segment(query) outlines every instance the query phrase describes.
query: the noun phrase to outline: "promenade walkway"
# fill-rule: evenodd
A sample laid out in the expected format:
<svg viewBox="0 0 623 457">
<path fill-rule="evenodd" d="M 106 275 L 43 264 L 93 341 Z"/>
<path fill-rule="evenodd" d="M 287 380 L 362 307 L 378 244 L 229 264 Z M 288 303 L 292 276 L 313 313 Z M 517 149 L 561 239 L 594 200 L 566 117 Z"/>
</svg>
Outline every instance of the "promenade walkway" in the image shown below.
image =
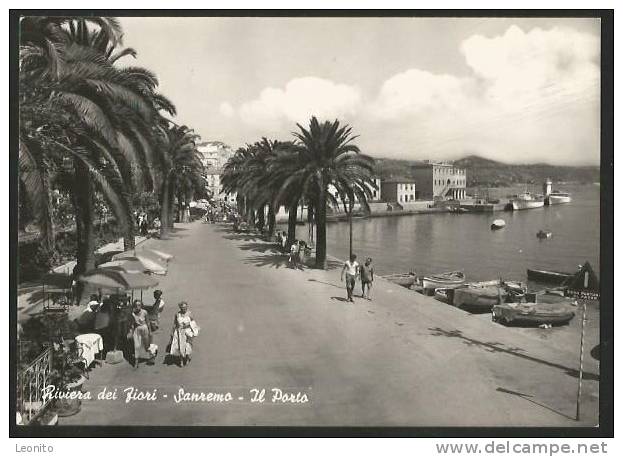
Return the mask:
<svg viewBox="0 0 623 457">
<path fill-rule="evenodd" d="M 274 251 L 271 245 L 251 235 L 233 234 L 228 226 L 195 223 L 180 225 L 170 240 L 147 240 L 147 245 L 175 255 L 167 276 L 160 279 L 166 305 L 155 341 L 164 353 L 177 301 L 186 300 L 203 331 L 196 340 L 193 362 L 184 368 L 166 364 L 162 352 L 153 366 L 142 365 L 136 370 L 126 363 L 95 368 L 85 386 L 94 396 L 104 388 L 119 390 L 118 400 L 85 400 L 79 415 L 61 419 L 60 425 L 178 425 L 397 426 L 553 426 L 596 425 L 598 400 L 597 362 L 587 357 L 581 422 L 574 421 L 577 380 L 577 347 L 564 351 L 548 347 L 542 341 L 466 313 L 383 280 L 376 281 L 371 302 L 356 297 L 354 304 L 346 302 L 337 262 L 331 262 L 329 271 L 287 269 L 285 256 Z M 232 392 L 233 401 L 226 403 L 176 403 L 174 396 L 182 386 L 186 392 Z M 271 403 L 271 387 L 306 394 L 308 403 L 291 404 Z M 132 386 L 143 391 L 157 390 L 158 400 L 125 402 L 121 390 Z M 267 389 L 265 403 L 251 403 L 249 389 L 254 387 Z"/>
</svg>

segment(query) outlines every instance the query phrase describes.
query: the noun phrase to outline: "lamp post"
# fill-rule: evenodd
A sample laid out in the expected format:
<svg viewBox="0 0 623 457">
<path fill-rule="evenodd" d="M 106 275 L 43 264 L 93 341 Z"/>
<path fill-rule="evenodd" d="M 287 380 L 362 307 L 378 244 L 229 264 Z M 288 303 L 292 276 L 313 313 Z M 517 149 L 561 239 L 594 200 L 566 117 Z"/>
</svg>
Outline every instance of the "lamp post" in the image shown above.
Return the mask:
<svg viewBox="0 0 623 457">
<path fill-rule="evenodd" d="M 353 205 L 352 200 L 349 199 L 349 210 L 348 214 L 349 222 L 349 261 L 352 256 L 353 254 L 353 236 L 352 217 Z"/>
</svg>

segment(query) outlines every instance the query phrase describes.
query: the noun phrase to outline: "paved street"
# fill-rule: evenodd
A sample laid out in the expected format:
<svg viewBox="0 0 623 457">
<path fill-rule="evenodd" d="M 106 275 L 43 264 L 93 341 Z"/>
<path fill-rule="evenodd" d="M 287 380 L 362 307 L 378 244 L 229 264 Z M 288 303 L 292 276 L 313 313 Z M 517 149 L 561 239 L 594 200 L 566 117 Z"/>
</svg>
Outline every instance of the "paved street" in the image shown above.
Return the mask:
<svg viewBox="0 0 623 457">
<path fill-rule="evenodd" d="M 94 369 L 85 388 L 96 394 L 103 386 L 125 388 L 158 389 L 158 402 L 84 401 L 81 413 L 61 420 L 60 425 L 298 425 L 385 426 L 551 426 L 596 425 L 598 401 L 597 363 L 587 356 L 582 422 L 574 422 L 577 381 L 577 346 L 564 351 L 551 348 L 537 338 L 497 325 L 384 281 L 376 280 L 372 302 L 356 298 L 354 304 L 345 302 L 336 261 L 328 271 L 287 269 L 286 257 L 273 251 L 272 246 L 250 235 L 234 235 L 228 226 L 195 223 L 180 225 L 170 240 L 148 240 L 146 245 L 175 255 L 166 277 L 162 277 L 159 287 L 163 290 L 166 306 L 155 342 L 162 348 L 155 365 L 133 369 L 129 364 L 107 365 Z M 181 368 L 164 363 L 164 351 L 178 301 L 185 299 L 202 329 L 190 367 Z M 182 386 L 186 391 L 231 392 L 235 400 L 228 403 L 176 403 L 171 397 Z M 271 387 L 308 396 L 308 403 L 271 403 Z M 268 389 L 265 403 L 250 403 L 249 389 L 254 387 Z"/>
</svg>

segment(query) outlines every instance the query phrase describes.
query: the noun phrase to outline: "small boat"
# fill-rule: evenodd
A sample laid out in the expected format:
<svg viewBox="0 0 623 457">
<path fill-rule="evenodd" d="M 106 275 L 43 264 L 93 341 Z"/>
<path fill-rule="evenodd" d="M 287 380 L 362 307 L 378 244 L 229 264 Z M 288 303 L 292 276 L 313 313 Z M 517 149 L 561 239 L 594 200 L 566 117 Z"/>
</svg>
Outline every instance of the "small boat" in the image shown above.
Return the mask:
<svg viewBox="0 0 623 457">
<path fill-rule="evenodd" d="M 552 232 L 548 230 L 539 230 L 536 235 L 538 239 L 547 239 L 552 237 Z"/>
<path fill-rule="evenodd" d="M 519 210 L 530 209 L 534 208 L 543 207 L 545 202 L 543 197 L 538 195 L 534 195 L 528 192 L 524 192 L 513 197 L 510 201 L 509 205 L 509 209 L 514 211 Z"/>
<path fill-rule="evenodd" d="M 449 303 L 454 306 L 473 313 L 486 313 L 491 312 L 493 306 L 508 301 L 520 301 L 525 297 L 526 287 L 523 283 L 515 281 L 505 281 L 498 279 L 496 280 L 467 283 L 464 286 L 451 290 L 449 294 L 450 299 Z"/>
<path fill-rule="evenodd" d="M 381 276 L 391 282 L 407 288 L 409 288 L 415 284 L 416 280 L 415 273 L 410 272 L 408 273 L 400 273 Z"/>
<path fill-rule="evenodd" d="M 552 325 L 563 325 L 568 323 L 575 315 L 575 309 L 570 303 L 561 302 L 557 303 L 506 303 L 493 306 L 493 320 L 506 325 L 529 326 L 538 326 L 543 324 Z"/>
<path fill-rule="evenodd" d="M 504 228 L 506 224 L 504 220 L 502 219 L 495 219 L 491 225 L 491 230 L 498 230 Z"/>
<path fill-rule="evenodd" d="M 554 191 L 548 195 L 547 200 L 548 205 L 562 204 L 566 203 L 570 203 L 572 199 L 571 198 L 570 194 L 565 192 Z"/>
<path fill-rule="evenodd" d="M 455 288 L 460 286 L 465 283 L 465 276 L 463 272 L 459 271 L 455 271 L 453 272 L 448 272 L 432 275 L 422 277 L 421 281 L 424 289 L 451 288 Z"/>
<path fill-rule="evenodd" d="M 575 274 L 564 272 L 543 270 L 531 269 L 527 269 L 527 276 L 528 280 L 544 282 L 554 284 L 561 284 L 572 277 Z"/>
<path fill-rule="evenodd" d="M 452 293 L 455 289 L 441 288 L 437 288 L 434 292 L 434 298 L 441 302 L 451 304 L 452 302 Z"/>
</svg>

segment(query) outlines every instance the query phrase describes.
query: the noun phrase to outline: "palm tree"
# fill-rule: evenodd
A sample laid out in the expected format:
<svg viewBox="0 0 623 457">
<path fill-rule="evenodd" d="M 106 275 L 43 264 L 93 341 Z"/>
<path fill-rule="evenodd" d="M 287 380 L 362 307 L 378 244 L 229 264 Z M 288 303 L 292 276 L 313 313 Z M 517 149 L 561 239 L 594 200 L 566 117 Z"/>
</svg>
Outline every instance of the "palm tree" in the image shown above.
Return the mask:
<svg viewBox="0 0 623 457">
<path fill-rule="evenodd" d="M 237 150 L 224 166 L 221 178 L 222 192 L 226 194 L 236 192 L 236 197 L 238 205 L 238 212 L 242 214 L 247 213 L 249 205 L 247 196 L 243 192 L 243 187 L 248 174 L 247 169 L 247 164 L 254 152 L 251 146 L 247 145 L 247 147 L 242 147 Z"/>
<path fill-rule="evenodd" d="M 45 223 L 47 192 L 42 192 L 54 167 L 73 165 L 74 183 L 72 195 L 76 213 L 78 247 L 76 274 L 94 267 L 93 199 L 95 187 L 104 193 L 120 227 L 133 235 L 128 194 L 145 182 L 155 184 L 158 157 L 154 157 L 163 122 L 158 110 L 174 112 L 173 104 L 154 91 L 157 84 L 155 76 L 146 70 L 135 68 L 118 69 L 112 65 L 122 55 L 134 55 L 131 49 L 114 52 L 121 39 L 121 32 L 115 20 L 108 18 L 60 18 L 38 19 L 21 22 L 25 32 L 20 45 L 20 176 L 30 199 L 38 210 L 40 222 L 48 239 L 51 225 Z M 88 30 L 87 21 L 100 26 L 99 31 Z"/>
<path fill-rule="evenodd" d="M 361 154 L 359 148 L 351 142 L 357 137 L 351 135 L 351 127 L 347 125 L 341 127 L 338 120 L 320 123 L 314 115 L 310 121 L 308 130 L 298 123 L 299 132 L 292 133 L 297 140 L 291 147 L 291 154 L 282 155 L 280 163 L 282 169 L 276 173 L 282 183 L 280 189 L 279 196 L 290 194 L 298 197 L 297 204 L 304 196 L 312 202 L 317 229 L 316 248 L 316 268 L 326 268 L 326 224 L 327 202 L 335 203 L 335 199 L 328 190 L 328 185 L 333 185 L 340 195 L 347 196 L 353 203 L 357 198 L 365 207 L 372 190 L 376 187 L 372 178 L 375 163 L 371 157 Z"/>
<path fill-rule="evenodd" d="M 182 203 L 186 204 L 193 192 L 199 192 L 205 188 L 205 171 L 196 147 L 199 136 L 191 129 L 186 126 L 177 126 L 172 124 L 168 129 L 165 147 L 165 164 L 163 169 L 159 194 L 161 210 L 161 226 L 160 238 L 166 239 L 173 224 L 173 208 L 174 198 L 177 197 L 181 211 L 183 207 Z"/>
<path fill-rule="evenodd" d="M 171 115 L 175 115 L 175 107 L 167 98 L 155 92 L 159 82 L 155 75 L 148 70 L 137 67 L 128 67 L 122 68 L 112 67 L 123 77 L 123 84 L 115 90 L 125 90 L 125 97 L 133 103 L 119 103 L 112 92 L 107 93 L 109 113 L 116 134 L 117 146 L 110 152 L 114 155 L 129 191 L 134 194 L 144 191 L 154 191 L 158 184 L 157 170 L 162 167 L 165 160 L 161 155 L 164 150 L 161 146 L 163 133 L 162 127 L 167 125 L 158 112 L 163 111 Z M 105 59 L 107 64 L 113 65 L 121 58 L 128 55 L 136 57 L 136 51 L 131 48 L 119 49 L 120 40 L 111 38 L 105 29 L 90 30 L 84 19 L 69 22 L 68 41 L 93 50 Z M 133 249 L 135 244 L 135 224 L 128 224 L 124 239 L 124 250 Z"/>
</svg>

